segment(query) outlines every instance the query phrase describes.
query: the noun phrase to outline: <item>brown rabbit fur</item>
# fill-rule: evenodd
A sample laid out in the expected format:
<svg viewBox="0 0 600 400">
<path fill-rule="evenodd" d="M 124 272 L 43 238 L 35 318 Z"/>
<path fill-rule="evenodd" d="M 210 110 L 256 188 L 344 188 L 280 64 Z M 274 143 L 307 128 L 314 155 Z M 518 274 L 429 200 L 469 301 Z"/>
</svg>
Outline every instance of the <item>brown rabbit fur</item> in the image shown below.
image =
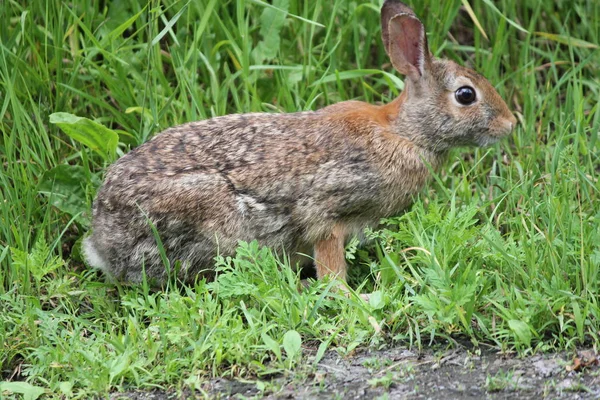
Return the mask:
<svg viewBox="0 0 600 400">
<path fill-rule="evenodd" d="M 335 104 L 315 112 L 284 114 L 261 113 L 230 115 L 186 124 L 168 129 L 123 157 L 110 167 L 93 207 L 93 233 L 84 241 L 84 251 L 88 262 L 120 280 L 140 282 L 144 273 L 157 283 L 164 281 L 166 273 L 149 221 L 156 227 L 170 262 L 181 261 L 180 279 L 191 281 L 200 273 L 212 270 L 215 254 L 233 255 L 239 240 L 258 242 L 293 256 L 293 263 L 311 261 L 296 254 L 313 254 L 319 278 L 331 274 L 344 279 L 346 274 L 344 246 L 346 239 L 367 227 L 376 225 L 381 218 L 397 214 L 411 203 L 412 197 L 422 189 L 430 176 L 429 168 L 438 168 L 449 148 L 461 145 L 487 145 L 510 133 L 517 122 L 506 105 L 488 81 L 473 71 L 447 60 L 435 59 L 429 52 L 424 28 L 411 9 L 397 1 L 387 0 L 382 9 L 382 36 L 386 50 L 395 68 L 406 77 L 404 93 L 390 104 L 379 106 L 353 101 Z M 470 94 L 476 97 L 471 104 L 461 104 Z"/>
</svg>

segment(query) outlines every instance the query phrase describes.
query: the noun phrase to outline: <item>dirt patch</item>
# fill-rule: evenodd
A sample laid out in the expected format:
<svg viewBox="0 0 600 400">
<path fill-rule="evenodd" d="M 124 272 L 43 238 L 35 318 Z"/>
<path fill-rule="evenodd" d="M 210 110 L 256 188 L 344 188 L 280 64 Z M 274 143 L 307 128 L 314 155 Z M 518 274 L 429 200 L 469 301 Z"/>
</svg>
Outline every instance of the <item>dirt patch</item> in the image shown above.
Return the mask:
<svg viewBox="0 0 600 400">
<path fill-rule="evenodd" d="M 568 353 L 541 354 L 523 358 L 489 351 L 483 352 L 460 348 L 440 351 L 428 350 L 421 353 L 403 348 L 394 348 L 389 350 L 365 351 L 346 358 L 330 351 L 315 368 L 307 369 L 286 377 L 280 376 L 271 380 L 258 382 L 217 379 L 206 382 L 201 393 L 178 393 L 142 392 L 114 394 L 111 399 L 161 400 L 171 398 L 194 398 L 207 396 L 211 398 L 317 399 L 373 399 L 377 398 L 426 399 L 537 399 L 545 398 L 560 399 L 600 399 L 600 371 L 597 354 L 590 350 Z"/>
</svg>

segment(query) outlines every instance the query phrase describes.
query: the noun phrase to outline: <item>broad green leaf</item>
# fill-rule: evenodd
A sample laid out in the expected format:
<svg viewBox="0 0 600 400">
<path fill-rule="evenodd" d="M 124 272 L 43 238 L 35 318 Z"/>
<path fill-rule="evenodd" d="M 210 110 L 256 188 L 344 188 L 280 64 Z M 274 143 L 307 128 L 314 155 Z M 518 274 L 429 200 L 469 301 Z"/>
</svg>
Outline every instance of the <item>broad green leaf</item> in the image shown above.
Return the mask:
<svg viewBox="0 0 600 400">
<path fill-rule="evenodd" d="M 515 334 L 518 339 L 522 344 L 526 346 L 530 346 L 532 335 L 531 331 L 529 327 L 525 322 L 518 320 L 508 320 L 509 327 Z"/>
<path fill-rule="evenodd" d="M 290 330 L 285 333 L 283 339 L 283 347 L 286 353 L 288 359 L 293 360 L 301 353 L 301 348 L 302 340 L 300 334 L 294 330 Z"/>
<path fill-rule="evenodd" d="M 369 302 L 370 306 L 374 309 L 380 309 L 384 307 L 385 305 L 384 297 L 383 296 L 383 292 L 378 290 L 370 294 L 369 298 Z"/>
<path fill-rule="evenodd" d="M 39 193 L 49 197 L 51 204 L 63 212 L 75 217 L 75 220 L 82 225 L 89 226 L 90 221 L 89 208 L 86 193 L 86 186 L 91 184 L 96 187 L 100 185 L 100 180 L 95 174 L 88 177 L 83 166 L 75 165 L 61 164 L 44 173 L 42 180 L 39 186 Z"/>
<path fill-rule="evenodd" d="M 69 136 L 74 139 L 100 154 L 106 161 L 114 161 L 118 142 L 118 134 L 112 130 L 96 122 L 89 119 L 62 112 L 50 114 L 50 123 L 55 124 Z"/>
<path fill-rule="evenodd" d="M 108 365 L 109 373 L 109 382 L 114 382 L 115 378 L 121 376 L 125 370 L 129 367 L 130 363 L 129 354 L 127 353 L 123 353 L 118 357 L 110 361 Z"/>
<path fill-rule="evenodd" d="M 73 386 L 74 386 L 73 382 L 67 381 L 63 382 L 61 382 L 58 387 L 62 394 L 66 396 L 67 398 L 72 397 L 73 393 Z"/>
<path fill-rule="evenodd" d="M 45 390 L 41 387 L 35 386 L 30 384 L 26 382 L 0 382 L 0 397 L 3 393 L 8 394 L 19 394 L 23 395 L 22 400 L 35 400 L 45 393 Z"/>
<path fill-rule="evenodd" d="M 289 5 L 289 0 L 275 0 L 273 4 L 274 8 L 265 8 L 262 13 L 260 19 L 260 34 L 262 39 L 253 51 L 254 60 L 257 64 L 261 64 L 266 60 L 270 60 L 276 57 L 278 51 L 280 46 L 280 33 L 286 18 Z"/>
</svg>

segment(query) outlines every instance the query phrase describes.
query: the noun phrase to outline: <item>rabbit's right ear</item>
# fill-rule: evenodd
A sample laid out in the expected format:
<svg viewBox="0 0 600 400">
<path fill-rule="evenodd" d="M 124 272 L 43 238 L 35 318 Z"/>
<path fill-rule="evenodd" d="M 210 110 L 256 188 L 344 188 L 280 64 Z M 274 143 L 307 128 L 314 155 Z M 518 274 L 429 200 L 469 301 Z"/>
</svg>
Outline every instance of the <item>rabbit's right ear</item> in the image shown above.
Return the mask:
<svg viewBox="0 0 600 400">
<path fill-rule="evenodd" d="M 424 26 L 409 7 L 398 1 L 392 0 L 386 0 L 381 11 L 382 39 L 386 50 L 395 68 L 402 74 L 415 81 L 421 78 L 425 73 L 429 67 L 431 61 L 431 57 L 428 46 Z"/>
</svg>

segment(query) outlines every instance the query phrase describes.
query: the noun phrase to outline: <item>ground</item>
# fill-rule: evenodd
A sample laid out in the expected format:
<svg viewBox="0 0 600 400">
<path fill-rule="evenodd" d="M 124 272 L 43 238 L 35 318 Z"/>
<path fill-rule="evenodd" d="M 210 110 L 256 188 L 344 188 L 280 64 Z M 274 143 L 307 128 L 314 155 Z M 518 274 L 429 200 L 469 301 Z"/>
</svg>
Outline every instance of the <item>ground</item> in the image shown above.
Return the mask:
<svg viewBox="0 0 600 400">
<path fill-rule="evenodd" d="M 253 381 L 218 379 L 206 381 L 199 392 L 130 392 L 113 394 L 110 399 L 158 400 L 176 398 L 194 398 L 198 396 L 213 398 L 315 399 L 341 398 L 346 399 L 380 399 L 391 398 L 414 399 L 537 399 L 545 398 L 560 399 L 600 399 L 600 377 L 599 358 L 592 348 L 584 348 L 574 352 L 547 353 L 521 357 L 511 354 L 501 354 L 496 351 L 479 351 L 459 345 L 449 349 L 436 351 L 431 349 L 421 352 L 401 347 L 379 350 L 360 351 L 349 357 L 342 357 L 331 350 L 316 367 L 288 376 L 277 376 L 259 383 Z"/>
</svg>

